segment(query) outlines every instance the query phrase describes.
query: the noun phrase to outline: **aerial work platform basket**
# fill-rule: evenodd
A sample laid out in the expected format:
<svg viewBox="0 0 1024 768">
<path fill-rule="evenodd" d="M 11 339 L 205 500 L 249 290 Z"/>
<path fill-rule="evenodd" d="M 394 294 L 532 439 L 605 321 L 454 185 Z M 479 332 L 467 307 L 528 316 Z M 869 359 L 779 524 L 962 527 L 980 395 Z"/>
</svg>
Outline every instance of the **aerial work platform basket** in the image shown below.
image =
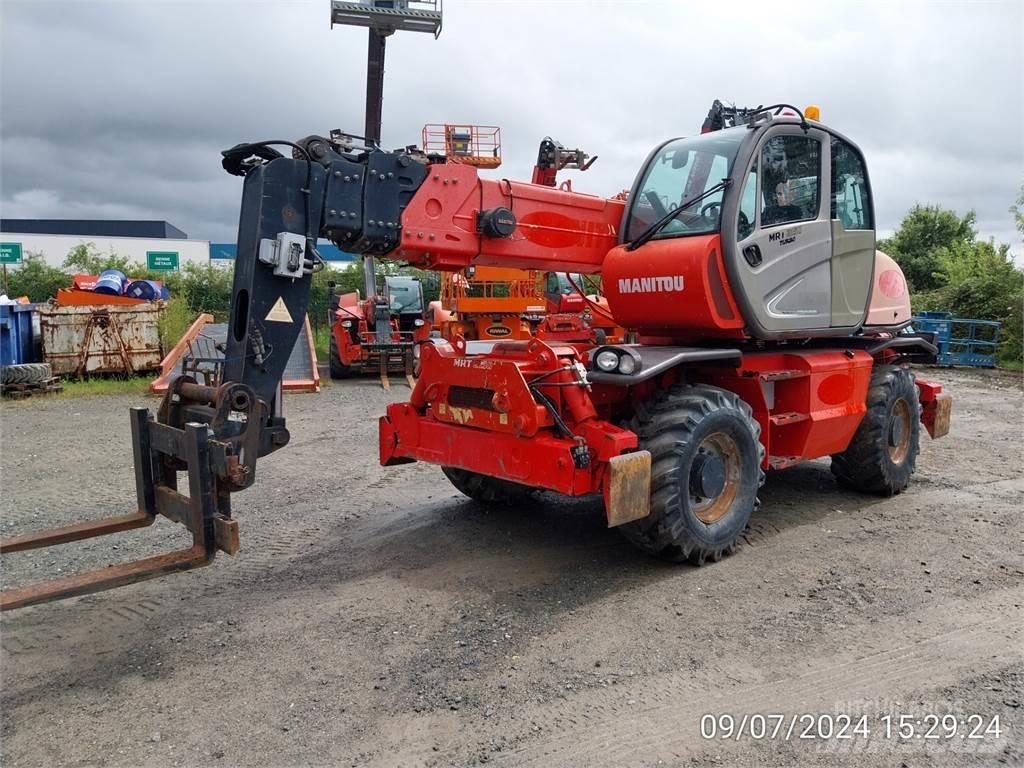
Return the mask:
<svg viewBox="0 0 1024 768">
<path fill-rule="evenodd" d="M 950 312 L 922 312 L 913 318 L 914 330 L 935 333 L 938 350 L 936 362 L 941 366 L 996 367 L 1000 323 L 995 321 L 953 317 Z"/>
<path fill-rule="evenodd" d="M 480 168 L 498 168 L 501 163 L 501 151 L 500 128 L 496 126 L 490 126 L 459 124 L 429 124 L 424 126 L 422 136 L 422 147 L 425 153 L 445 155 L 449 160 Z"/>
</svg>

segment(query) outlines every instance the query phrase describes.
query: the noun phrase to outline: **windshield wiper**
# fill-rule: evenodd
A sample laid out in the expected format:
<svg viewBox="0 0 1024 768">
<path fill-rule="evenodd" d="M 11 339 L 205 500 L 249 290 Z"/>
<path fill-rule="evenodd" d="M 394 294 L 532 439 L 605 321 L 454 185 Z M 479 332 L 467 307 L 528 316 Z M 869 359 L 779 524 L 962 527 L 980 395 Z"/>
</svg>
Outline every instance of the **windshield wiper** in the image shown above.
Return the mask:
<svg viewBox="0 0 1024 768">
<path fill-rule="evenodd" d="M 626 249 L 630 251 L 634 250 L 647 242 L 685 209 L 718 191 L 727 189 L 732 184 L 732 179 L 726 178 L 706 190 L 701 194 L 689 200 L 672 210 L 652 224 L 633 240 L 627 244 Z"/>
</svg>

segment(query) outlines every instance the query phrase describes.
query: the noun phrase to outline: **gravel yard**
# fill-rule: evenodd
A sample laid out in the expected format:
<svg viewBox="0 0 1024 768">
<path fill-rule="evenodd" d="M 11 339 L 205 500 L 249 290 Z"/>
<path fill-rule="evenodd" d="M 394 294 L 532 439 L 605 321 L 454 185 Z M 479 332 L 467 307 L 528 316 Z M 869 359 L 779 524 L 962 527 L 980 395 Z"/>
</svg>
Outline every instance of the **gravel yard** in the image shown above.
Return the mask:
<svg viewBox="0 0 1024 768">
<path fill-rule="evenodd" d="M 511 766 L 800 765 L 1024 765 L 1024 527 L 1022 523 L 1024 394 L 1019 373 L 931 370 L 955 397 L 951 435 L 933 443 L 924 435 L 915 481 L 907 493 L 887 499 L 855 495 L 836 486 L 825 460 L 770 475 L 743 546 L 734 556 L 701 568 L 663 564 L 636 551 L 604 523 L 600 501 L 542 496 L 523 508 L 487 510 L 459 495 L 435 466 L 416 464 L 384 469 L 377 464 L 376 416 L 408 389 L 381 390 L 373 379 L 332 384 L 318 395 L 293 395 L 285 401 L 293 443 L 260 463 L 256 487 L 234 497 L 243 551 L 200 570 L 2 616 L 2 763 L 7 766 L 225 766 L 250 765 L 459 766 L 492 763 Z M 137 399 L 50 397 L 0 404 L 3 534 L 130 511 L 134 502 L 128 411 Z M 49 550 L 5 555 L 3 581 L 9 586 L 176 548 L 187 538 L 183 530 L 164 520 L 151 528 Z M 898 717 L 999 717 L 1001 735 L 970 739 L 964 726 L 951 739 L 897 738 Z M 786 734 L 791 719 L 802 714 L 866 716 L 871 737 L 800 739 Z M 722 737 L 723 719 L 703 720 L 718 738 L 701 738 L 702 715 L 785 715 L 776 738 Z"/>
</svg>

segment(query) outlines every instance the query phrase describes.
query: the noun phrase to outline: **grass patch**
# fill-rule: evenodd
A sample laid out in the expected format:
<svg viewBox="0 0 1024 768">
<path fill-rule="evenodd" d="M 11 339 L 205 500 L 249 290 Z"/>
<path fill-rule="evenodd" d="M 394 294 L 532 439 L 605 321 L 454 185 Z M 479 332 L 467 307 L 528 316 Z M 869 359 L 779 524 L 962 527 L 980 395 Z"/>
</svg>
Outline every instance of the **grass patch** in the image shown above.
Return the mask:
<svg viewBox="0 0 1024 768">
<path fill-rule="evenodd" d="M 326 326 L 317 325 L 312 327 L 314 347 L 318 363 L 327 363 L 329 360 L 329 351 L 330 329 Z"/>
<path fill-rule="evenodd" d="M 1024 371 L 1024 361 L 1018 360 L 1003 360 L 998 362 L 998 366 L 1000 369 L 1012 371 Z"/>
<path fill-rule="evenodd" d="M 196 320 L 197 314 L 192 311 L 188 303 L 184 298 L 174 297 L 167 302 L 159 319 L 159 333 L 163 349 L 165 353 L 172 349 Z"/>
<path fill-rule="evenodd" d="M 119 395 L 145 396 L 153 377 L 143 376 L 133 377 L 97 377 L 80 380 L 68 379 L 63 380 L 63 391 L 57 396 L 64 397 L 87 397 Z"/>
</svg>

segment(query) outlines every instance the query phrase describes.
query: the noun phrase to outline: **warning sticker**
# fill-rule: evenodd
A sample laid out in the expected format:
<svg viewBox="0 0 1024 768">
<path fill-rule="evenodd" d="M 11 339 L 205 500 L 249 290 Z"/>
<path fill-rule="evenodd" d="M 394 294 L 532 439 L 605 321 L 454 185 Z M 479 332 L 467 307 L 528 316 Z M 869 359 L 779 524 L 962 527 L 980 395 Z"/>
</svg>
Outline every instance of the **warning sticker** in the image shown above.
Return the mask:
<svg viewBox="0 0 1024 768">
<path fill-rule="evenodd" d="M 283 297 L 279 297 L 265 318 L 266 321 L 292 323 L 293 319 L 286 305 L 283 300 Z"/>
</svg>

